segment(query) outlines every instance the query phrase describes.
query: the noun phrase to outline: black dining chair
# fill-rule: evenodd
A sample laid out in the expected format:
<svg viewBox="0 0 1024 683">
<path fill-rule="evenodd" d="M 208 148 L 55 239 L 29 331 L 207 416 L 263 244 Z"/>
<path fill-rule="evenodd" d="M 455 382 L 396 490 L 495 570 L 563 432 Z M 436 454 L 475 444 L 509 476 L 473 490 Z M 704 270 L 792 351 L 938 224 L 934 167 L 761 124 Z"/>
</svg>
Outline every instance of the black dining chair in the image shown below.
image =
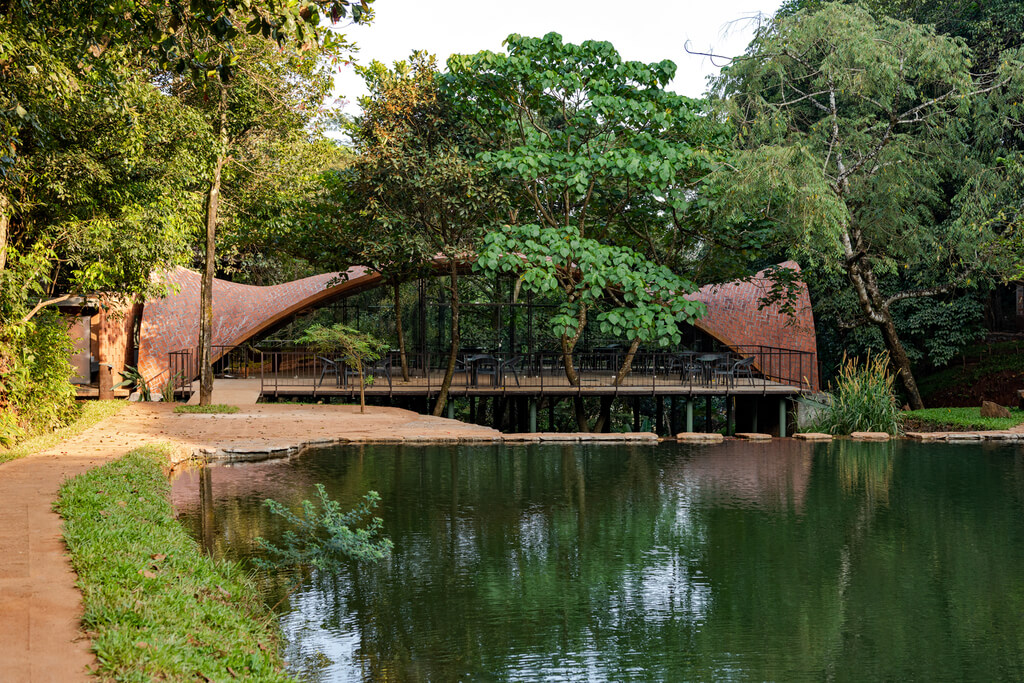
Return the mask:
<svg viewBox="0 0 1024 683">
<path fill-rule="evenodd" d="M 715 368 L 714 375 L 716 379 L 720 378 L 729 386 L 734 385 L 737 377 L 742 376 L 752 379 L 752 365 L 755 357 L 751 356 L 732 362 L 721 364 Z"/>
<path fill-rule="evenodd" d="M 518 364 L 522 361 L 522 356 L 517 356 L 501 362 L 499 366 L 499 383 L 503 386 L 505 382 L 505 372 L 511 372 L 516 382 L 516 386 L 519 387 L 520 383 L 518 375 Z"/>
<path fill-rule="evenodd" d="M 321 356 L 316 357 L 322 363 L 322 370 L 317 382 L 317 386 L 321 385 L 325 376 L 328 375 L 333 375 L 340 380 L 340 376 L 338 370 L 338 366 L 337 362 Z"/>
<path fill-rule="evenodd" d="M 501 361 L 496 357 L 487 355 L 479 357 L 475 360 L 474 377 L 474 385 L 479 386 L 481 376 L 488 376 L 492 377 L 492 386 L 498 386 L 501 372 Z"/>
</svg>

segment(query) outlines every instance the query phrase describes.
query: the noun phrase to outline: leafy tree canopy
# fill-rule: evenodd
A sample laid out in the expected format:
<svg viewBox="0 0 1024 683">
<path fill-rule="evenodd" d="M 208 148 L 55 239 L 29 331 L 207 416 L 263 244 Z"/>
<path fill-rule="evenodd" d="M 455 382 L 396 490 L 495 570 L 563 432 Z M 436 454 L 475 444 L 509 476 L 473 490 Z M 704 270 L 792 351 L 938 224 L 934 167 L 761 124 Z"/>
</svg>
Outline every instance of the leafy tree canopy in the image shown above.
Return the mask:
<svg viewBox="0 0 1024 683">
<path fill-rule="evenodd" d="M 893 322 L 891 306 L 899 300 L 942 293 L 955 285 L 968 286 L 985 266 L 989 234 L 973 220 L 945 214 L 944 185 L 953 179 L 950 170 L 971 154 L 958 117 L 968 114 L 976 96 L 1009 86 L 1018 65 L 1008 62 L 997 73 L 972 75 L 970 52 L 960 41 L 937 35 L 932 28 L 883 17 L 876 19 L 863 7 L 831 3 L 818 10 L 783 15 L 760 27 L 746 55 L 725 69 L 717 85 L 726 112 L 740 130 L 740 148 L 731 171 L 719 176 L 730 202 L 748 214 L 756 210 L 777 223 L 794 245 L 793 252 L 806 264 L 845 273 L 860 305 L 861 322 L 878 326 L 913 406 L 921 404 L 910 366 Z M 881 276 L 889 276 L 899 287 L 894 293 L 878 283 Z"/>
</svg>

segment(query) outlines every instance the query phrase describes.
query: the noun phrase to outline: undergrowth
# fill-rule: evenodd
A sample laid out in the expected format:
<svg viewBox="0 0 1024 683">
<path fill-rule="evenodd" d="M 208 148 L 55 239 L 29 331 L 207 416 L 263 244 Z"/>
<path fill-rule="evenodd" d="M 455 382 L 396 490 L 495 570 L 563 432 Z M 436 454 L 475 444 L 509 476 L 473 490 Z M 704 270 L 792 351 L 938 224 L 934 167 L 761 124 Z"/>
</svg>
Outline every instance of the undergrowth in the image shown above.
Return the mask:
<svg viewBox="0 0 1024 683">
<path fill-rule="evenodd" d="M 83 623 L 98 658 L 100 679 L 124 681 L 171 680 L 175 681 L 220 680 L 288 681 L 279 652 L 277 628 L 254 585 L 237 563 L 210 559 L 174 518 L 168 496 L 170 486 L 162 470 L 167 451 L 158 447 L 142 447 L 116 461 L 70 480 L 62 486 L 56 508 L 65 519 L 64 533 L 84 601 Z"/>
</svg>

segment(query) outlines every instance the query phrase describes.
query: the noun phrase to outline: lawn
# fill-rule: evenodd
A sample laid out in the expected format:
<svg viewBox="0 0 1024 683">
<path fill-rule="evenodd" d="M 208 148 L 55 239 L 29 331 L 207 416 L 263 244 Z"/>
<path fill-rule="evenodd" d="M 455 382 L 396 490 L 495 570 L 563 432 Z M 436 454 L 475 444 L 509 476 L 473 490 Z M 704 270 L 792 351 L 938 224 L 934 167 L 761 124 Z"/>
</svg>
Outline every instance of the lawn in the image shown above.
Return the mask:
<svg viewBox="0 0 1024 683">
<path fill-rule="evenodd" d="M 914 411 L 908 411 L 901 414 L 906 428 L 913 430 L 907 423 L 921 422 L 924 427 L 939 430 L 959 431 L 966 430 L 1003 430 L 1010 429 L 1024 422 L 1024 412 L 1016 408 L 1011 408 L 1011 418 L 982 418 L 978 407 L 950 407 L 946 408 L 932 408 Z"/>
<path fill-rule="evenodd" d="M 70 480 L 62 487 L 55 508 L 65 519 L 64 536 L 84 599 L 83 627 L 90 637 L 98 662 L 97 676 L 103 680 L 136 681 L 168 680 L 177 681 L 216 680 L 289 681 L 280 656 L 277 625 L 252 582 L 238 564 L 209 558 L 176 520 L 168 497 L 170 486 L 162 469 L 167 452 L 159 447 L 142 447 L 120 459 Z"/>
</svg>

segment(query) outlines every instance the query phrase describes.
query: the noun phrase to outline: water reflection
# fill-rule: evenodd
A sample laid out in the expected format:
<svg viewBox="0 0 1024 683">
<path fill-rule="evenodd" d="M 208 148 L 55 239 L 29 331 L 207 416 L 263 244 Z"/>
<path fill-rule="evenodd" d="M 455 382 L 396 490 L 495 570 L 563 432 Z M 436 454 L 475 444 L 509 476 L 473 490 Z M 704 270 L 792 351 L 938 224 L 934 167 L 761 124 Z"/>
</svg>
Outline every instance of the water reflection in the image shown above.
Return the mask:
<svg viewBox="0 0 1024 683">
<path fill-rule="evenodd" d="M 296 504 L 320 481 L 345 505 L 354 505 L 368 488 L 381 493 L 385 531 L 396 544 L 392 557 L 376 566 L 347 565 L 313 575 L 282 604 L 281 624 L 288 638 L 287 659 L 308 680 L 355 681 L 400 680 L 1018 680 L 1024 677 L 1024 582 L 1018 570 L 1024 551 L 1024 527 L 1020 521 L 1022 456 L 1016 447 L 844 443 L 817 445 L 777 441 L 764 444 L 731 443 L 715 447 L 658 446 L 596 447 L 543 446 L 462 448 L 386 447 L 335 448 L 284 461 L 187 473 L 175 482 L 173 499 L 188 528 L 217 555 L 250 558 L 256 535 L 274 539 L 281 531 L 259 502 L 266 496 Z M 277 602 L 291 577 L 264 577 L 269 603 Z"/>
</svg>

